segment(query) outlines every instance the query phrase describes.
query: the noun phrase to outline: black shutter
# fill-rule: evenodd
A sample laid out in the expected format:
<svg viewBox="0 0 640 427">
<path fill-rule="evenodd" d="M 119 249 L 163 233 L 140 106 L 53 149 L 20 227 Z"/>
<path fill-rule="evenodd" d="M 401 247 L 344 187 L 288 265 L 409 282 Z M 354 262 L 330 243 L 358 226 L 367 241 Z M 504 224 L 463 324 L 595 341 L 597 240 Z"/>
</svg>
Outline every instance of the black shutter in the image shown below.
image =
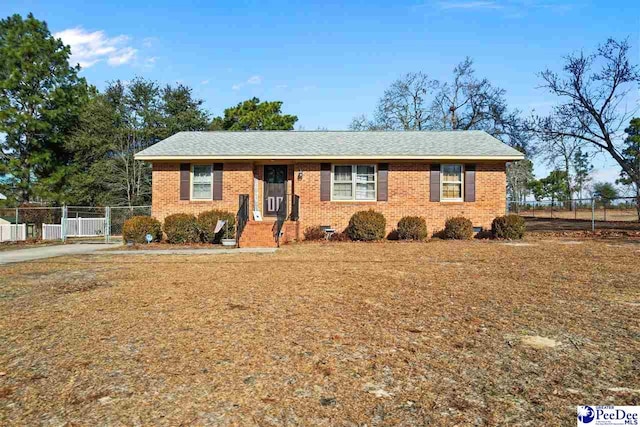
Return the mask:
<svg viewBox="0 0 640 427">
<path fill-rule="evenodd" d="M 180 200 L 190 200 L 190 169 L 191 165 L 188 163 L 180 163 Z"/>
<path fill-rule="evenodd" d="M 320 168 L 321 172 L 320 179 L 320 201 L 331 201 L 331 163 L 321 163 Z"/>
<path fill-rule="evenodd" d="M 464 189 L 464 202 L 475 202 L 475 186 L 476 164 L 470 164 L 465 166 Z"/>
<path fill-rule="evenodd" d="M 378 165 L 378 169 L 377 196 L 377 201 L 388 201 L 388 177 L 389 163 L 381 163 Z"/>
<path fill-rule="evenodd" d="M 223 200 L 223 163 L 214 163 L 213 166 L 213 200 Z"/>
<path fill-rule="evenodd" d="M 440 164 L 431 164 L 430 175 L 430 202 L 440 202 Z"/>
</svg>

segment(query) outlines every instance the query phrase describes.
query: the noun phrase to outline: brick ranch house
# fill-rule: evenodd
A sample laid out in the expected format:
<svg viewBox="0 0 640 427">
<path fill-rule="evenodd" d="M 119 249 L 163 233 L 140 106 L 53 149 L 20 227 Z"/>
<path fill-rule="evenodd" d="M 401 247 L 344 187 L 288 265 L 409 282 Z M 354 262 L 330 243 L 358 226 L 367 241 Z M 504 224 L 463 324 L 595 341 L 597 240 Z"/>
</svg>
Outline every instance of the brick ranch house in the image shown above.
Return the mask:
<svg viewBox="0 0 640 427">
<path fill-rule="evenodd" d="M 506 163 L 524 158 L 521 153 L 482 131 L 415 132 L 285 131 L 252 131 L 248 132 L 180 132 L 138 153 L 135 159 L 152 162 L 152 215 L 161 220 L 173 213 L 199 213 L 213 208 L 248 214 L 248 222 L 241 233 L 239 244 L 243 246 L 275 245 L 274 229 L 279 209 L 283 233 L 279 235 L 284 241 L 302 237 L 302 231 L 309 226 L 326 226 L 342 232 L 353 213 L 360 210 L 373 209 L 385 215 L 389 233 L 402 216 L 412 215 L 425 217 L 430 235 L 442 229 L 447 218 L 461 215 L 471 219 L 475 227 L 489 228 L 494 217 L 504 214 L 506 207 Z M 238 210 L 242 201 L 247 205 Z"/>
</svg>

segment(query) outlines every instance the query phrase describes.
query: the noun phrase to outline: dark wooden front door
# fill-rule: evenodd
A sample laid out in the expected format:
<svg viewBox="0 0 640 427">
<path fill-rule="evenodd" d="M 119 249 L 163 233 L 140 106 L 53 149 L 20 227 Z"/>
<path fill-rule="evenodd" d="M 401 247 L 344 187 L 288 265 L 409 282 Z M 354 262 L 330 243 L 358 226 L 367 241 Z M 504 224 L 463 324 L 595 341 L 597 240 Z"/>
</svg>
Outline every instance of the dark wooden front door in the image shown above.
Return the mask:
<svg viewBox="0 0 640 427">
<path fill-rule="evenodd" d="M 276 216 L 278 210 L 281 204 L 286 203 L 287 173 L 287 165 L 266 165 L 264 168 L 264 216 Z"/>
</svg>

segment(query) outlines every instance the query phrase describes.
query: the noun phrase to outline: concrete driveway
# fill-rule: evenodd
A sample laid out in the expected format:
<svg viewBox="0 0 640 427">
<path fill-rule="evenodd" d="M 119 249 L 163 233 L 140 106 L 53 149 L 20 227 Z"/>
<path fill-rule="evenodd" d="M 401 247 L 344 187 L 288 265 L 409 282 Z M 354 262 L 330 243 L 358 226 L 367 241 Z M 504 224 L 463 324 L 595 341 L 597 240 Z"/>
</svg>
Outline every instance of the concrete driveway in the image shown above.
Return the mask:
<svg viewBox="0 0 640 427">
<path fill-rule="evenodd" d="M 7 251 L 0 251 L 0 265 L 5 264 L 30 261 L 35 260 L 70 255 L 86 254 L 109 248 L 116 246 L 120 246 L 122 244 L 101 244 L 78 243 L 72 244 L 48 246 L 30 248 Z"/>
</svg>

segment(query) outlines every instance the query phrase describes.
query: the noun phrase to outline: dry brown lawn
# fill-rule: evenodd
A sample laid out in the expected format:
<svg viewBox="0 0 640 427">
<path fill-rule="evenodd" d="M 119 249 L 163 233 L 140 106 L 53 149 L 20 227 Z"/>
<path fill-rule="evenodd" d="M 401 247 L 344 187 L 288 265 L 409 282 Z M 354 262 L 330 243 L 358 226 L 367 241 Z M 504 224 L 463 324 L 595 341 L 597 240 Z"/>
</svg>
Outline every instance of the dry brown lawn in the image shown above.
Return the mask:
<svg viewBox="0 0 640 427">
<path fill-rule="evenodd" d="M 527 246 L 510 246 L 496 241 L 361 244 L 349 243 L 291 245 L 274 254 L 242 254 L 209 256 L 109 255 L 76 256 L 0 267 L 0 425 L 325 425 L 329 426 L 436 425 L 575 425 L 575 404 L 640 405 L 640 244 L 629 241 L 582 241 L 530 240 Z"/>
</svg>

